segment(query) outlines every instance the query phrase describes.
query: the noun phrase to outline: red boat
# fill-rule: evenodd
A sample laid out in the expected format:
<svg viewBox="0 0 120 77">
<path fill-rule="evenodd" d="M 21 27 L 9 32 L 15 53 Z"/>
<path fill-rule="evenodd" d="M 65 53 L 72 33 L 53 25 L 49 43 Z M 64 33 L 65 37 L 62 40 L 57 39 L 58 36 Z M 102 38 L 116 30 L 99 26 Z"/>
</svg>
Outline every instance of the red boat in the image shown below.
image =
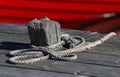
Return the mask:
<svg viewBox="0 0 120 77">
<path fill-rule="evenodd" d="M 104 33 L 108 33 L 109 32 L 114 31 L 119 34 L 120 32 L 120 14 L 119 16 L 120 10 L 120 0 L 0 0 L 0 22 L 14 23 L 21 24 L 26 24 L 31 20 L 35 18 L 40 18 L 46 16 L 53 20 L 59 21 L 61 24 L 62 28 L 77 29 L 89 31 Z"/>
</svg>

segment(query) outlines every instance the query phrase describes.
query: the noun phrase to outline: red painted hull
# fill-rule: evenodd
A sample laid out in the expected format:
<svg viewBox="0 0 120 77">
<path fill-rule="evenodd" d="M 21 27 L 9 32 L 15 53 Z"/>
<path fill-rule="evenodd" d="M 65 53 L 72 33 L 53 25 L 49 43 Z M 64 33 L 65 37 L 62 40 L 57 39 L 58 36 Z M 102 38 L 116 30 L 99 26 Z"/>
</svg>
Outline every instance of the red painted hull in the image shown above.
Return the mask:
<svg viewBox="0 0 120 77">
<path fill-rule="evenodd" d="M 103 14 L 108 13 L 115 13 L 119 14 L 120 12 L 120 0 L 0 0 L 0 22 L 15 23 L 22 24 L 26 24 L 31 20 L 35 18 L 40 18 L 46 16 L 48 16 L 50 19 L 59 21 L 60 22 L 62 27 L 64 28 L 77 29 L 87 30 L 91 31 L 95 31 L 103 33 L 106 33 L 112 31 L 117 31 L 119 34 L 120 20 L 119 16 L 117 16 L 110 18 L 105 18 L 104 19 Z"/>
</svg>

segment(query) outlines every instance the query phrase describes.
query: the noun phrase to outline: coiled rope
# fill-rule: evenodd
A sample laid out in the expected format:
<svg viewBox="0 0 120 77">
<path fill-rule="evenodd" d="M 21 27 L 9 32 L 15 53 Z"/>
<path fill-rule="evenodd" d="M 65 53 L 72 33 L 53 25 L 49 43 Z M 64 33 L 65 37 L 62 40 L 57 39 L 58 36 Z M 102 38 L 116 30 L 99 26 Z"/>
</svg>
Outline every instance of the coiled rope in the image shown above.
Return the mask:
<svg viewBox="0 0 120 77">
<path fill-rule="evenodd" d="M 90 43 L 86 43 L 84 38 L 80 37 L 81 36 L 76 36 L 72 37 L 67 34 L 65 34 L 61 35 L 61 41 L 53 45 L 47 47 L 43 47 L 39 46 L 40 47 L 34 47 L 30 49 L 25 49 L 15 50 L 10 52 L 9 55 L 14 56 L 10 58 L 7 60 L 11 63 L 16 64 L 23 64 L 36 63 L 34 62 L 50 59 L 56 59 L 60 60 L 71 61 L 77 59 L 77 55 L 72 54 L 75 52 L 82 52 L 92 48 L 93 47 L 94 47 L 101 44 L 108 39 L 113 36 L 116 35 L 114 32 L 112 32 L 106 35 L 102 38 L 96 41 Z M 61 46 L 62 47 L 69 48 L 65 50 L 59 50 Z"/>
</svg>

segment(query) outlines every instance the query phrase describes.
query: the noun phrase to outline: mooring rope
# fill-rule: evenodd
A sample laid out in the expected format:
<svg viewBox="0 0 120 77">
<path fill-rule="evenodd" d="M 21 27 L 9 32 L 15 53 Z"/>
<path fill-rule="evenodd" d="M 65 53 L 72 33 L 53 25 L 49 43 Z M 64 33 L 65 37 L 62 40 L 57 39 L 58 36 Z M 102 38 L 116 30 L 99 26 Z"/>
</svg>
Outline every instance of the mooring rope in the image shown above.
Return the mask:
<svg viewBox="0 0 120 77">
<path fill-rule="evenodd" d="M 8 62 L 15 64 L 25 64 L 34 63 L 38 61 L 50 59 L 56 59 L 60 60 L 71 61 L 77 59 L 77 55 L 73 54 L 75 52 L 82 52 L 92 48 L 96 46 L 101 44 L 111 37 L 117 34 L 113 32 L 112 32 L 106 35 L 102 38 L 96 41 L 89 43 L 85 42 L 85 39 L 79 36 L 76 36 L 72 37 L 67 34 L 63 34 L 61 37 L 61 41 L 53 45 L 47 47 L 43 47 L 39 46 L 40 47 L 34 47 L 30 49 L 25 49 L 15 50 L 10 52 L 9 55 L 13 56 L 7 60 L 10 61 Z M 66 49 L 67 48 L 69 49 L 63 50 L 59 50 L 62 45 L 63 48 L 63 45 Z"/>
</svg>

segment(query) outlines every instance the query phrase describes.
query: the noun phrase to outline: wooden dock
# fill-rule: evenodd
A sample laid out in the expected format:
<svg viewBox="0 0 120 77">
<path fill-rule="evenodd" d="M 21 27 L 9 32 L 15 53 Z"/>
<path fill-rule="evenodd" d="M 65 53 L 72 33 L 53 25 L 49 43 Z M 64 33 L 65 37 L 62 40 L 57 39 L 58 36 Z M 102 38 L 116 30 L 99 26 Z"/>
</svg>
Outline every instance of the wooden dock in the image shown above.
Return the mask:
<svg viewBox="0 0 120 77">
<path fill-rule="evenodd" d="M 78 59 L 74 61 L 68 61 L 50 60 L 42 61 L 32 64 L 28 64 L 20 65 L 10 64 L 5 61 L 9 58 L 6 54 L 12 50 L 28 48 L 30 48 L 30 42 L 26 25 L 20 25 L 10 24 L 0 23 L 0 77 L 120 77 L 120 37 L 118 36 L 112 38 L 105 42 L 105 43 L 90 50 L 92 52 L 87 51 L 82 53 L 77 53 L 78 57 Z M 79 35 L 85 38 L 87 42 L 88 41 L 95 41 L 105 35 L 94 32 L 90 32 L 74 30 L 69 30 L 63 29 L 62 31 L 67 33 L 71 35 Z"/>
</svg>

